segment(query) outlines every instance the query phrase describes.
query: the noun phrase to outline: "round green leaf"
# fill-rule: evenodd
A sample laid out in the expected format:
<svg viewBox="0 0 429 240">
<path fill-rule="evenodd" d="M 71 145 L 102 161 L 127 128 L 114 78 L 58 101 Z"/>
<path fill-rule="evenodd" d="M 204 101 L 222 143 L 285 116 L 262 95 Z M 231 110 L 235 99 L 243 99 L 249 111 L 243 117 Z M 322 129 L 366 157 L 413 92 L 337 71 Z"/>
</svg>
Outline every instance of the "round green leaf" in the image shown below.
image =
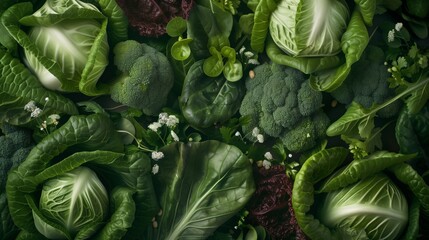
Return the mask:
<svg viewBox="0 0 429 240">
<path fill-rule="evenodd" d="M 166 31 L 169 36 L 174 37 L 178 37 L 182 35 L 186 30 L 187 28 L 187 24 L 186 20 L 181 17 L 175 17 L 168 22 L 166 26 Z"/>
<path fill-rule="evenodd" d="M 203 66 L 203 70 L 206 75 L 210 77 L 215 77 L 219 76 L 222 72 L 224 67 L 223 60 L 221 53 L 215 48 L 211 46 L 210 50 L 210 54 L 211 52 L 212 56 L 204 60 Z"/>
<path fill-rule="evenodd" d="M 182 61 L 186 60 L 191 54 L 191 50 L 189 46 L 189 43 L 193 40 L 191 39 L 180 39 L 180 40 L 174 43 L 171 48 L 171 55 L 175 60 Z"/>
<path fill-rule="evenodd" d="M 234 62 L 228 61 L 225 66 L 223 70 L 224 75 L 227 80 L 231 82 L 234 82 L 239 80 L 243 77 L 243 73 L 242 66 L 241 62 L 237 61 Z"/>
</svg>

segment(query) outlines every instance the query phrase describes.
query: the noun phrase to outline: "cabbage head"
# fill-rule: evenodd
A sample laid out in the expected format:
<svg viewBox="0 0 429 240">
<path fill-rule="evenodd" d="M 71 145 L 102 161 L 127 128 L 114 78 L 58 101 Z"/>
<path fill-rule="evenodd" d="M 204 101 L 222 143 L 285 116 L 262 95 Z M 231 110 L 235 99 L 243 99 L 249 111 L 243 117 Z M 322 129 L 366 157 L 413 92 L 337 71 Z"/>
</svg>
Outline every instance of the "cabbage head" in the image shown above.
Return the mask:
<svg viewBox="0 0 429 240">
<path fill-rule="evenodd" d="M 10 215 L 14 223 L 20 230 L 16 239 L 140 239 L 142 230 L 152 226 L 152 218 L 159 210 L 158 204 L 152 182 L 151 173 L 151 161 L 147 154 L 134 148 L 124 146 L 120 136 L 116 131 L 113 123 L 107 115 L 101 112 L 89 115 L 77 115 L 70 117 L 66 123 L 42 139 L 31 151 L 26 159 L 16 168 L 9 172 L 6 185 L 6 191 Z"/>
<path fill-rule="evenodd" d="M 98 177 L 96 173 L 87 167 L 79 167 L 68 172 L 49 180 L 43 184 L 40 198 L 39 209 L 45 217 L 59 223 L 67 229 L 67 231 L 73 235 L 89 224 L 99 224 L 104 221 L 108 213 L 108 203 L 109 203 L 107 191 L 103 184 Z M 35 227 L 45 236 L 51 239 L 65 237 L 61 232 L 49 227 L 36 214 L 32 214 L 35 219 Z"/>
<path fill-rule="evenodd" d="M 367 27 L 371 25 L 378 2 L 374 0 L 357 0 L 353 1 L 339 0 L 259 0 L 256 5 L 249 6 L 254 12 L 254 22 L 251 34 L 251 47 L 258 52 L 266 52 L 268 57 L 275 63 L 292 67 L 311 75 L 310 81 L 313 88 L 322 91 L 332 91 L 341 85 L 349 73 L 353 63 L 358 61 L 369 41 L 369 36 Z M 255 0 L 250 2 L 254 4 Z"/>
<path fill-rule="evenodd" d="M 4 33 L 0 40 L 1 44 L 16 56 L 22 56 L 22 61 L 43 85 L 46 89 L 67 92 L 80 92 L 89 96 L 95 96 L 109 93 L 109 87 L 100 81 L 109 61 L 109 46 L 128 37 L 127 29 L 128 23 L 125 16 L 115 0 L 92 1 L 70 0 L 42 0 L 34 1 L 23 1 L 9 1 L 6 8 L 2 10 L 0 18 Z"/>
<path fill-rule="evenodd" d="M 402 192 L 393 182 L 393 181 L 383 173 L 379 173 L 370 177 L 336 191 L 329 192 L 322 207 L 321 220 L 328 227 L 340 229 L 352 229 L 357 232 L 361 232 L 366 235 L 369 239 L 396 239 L 401 236 L 408 223 L 408 205 L 407 200 Z"/>
<path fill-rule="evenodd" d="M 330 0 L 309 0 L 305 1 L 295 0 L 282 0 L 272 14 L 269 27 L 271 36 L 274 42 L 284 51 L 294 56 L 320 56 L 335 55 L 341 51 L 341 38 L 347 27 L 349 16 L 349 10 L 345 1 L 341 0 L 336 1 Z"/>
</svg>

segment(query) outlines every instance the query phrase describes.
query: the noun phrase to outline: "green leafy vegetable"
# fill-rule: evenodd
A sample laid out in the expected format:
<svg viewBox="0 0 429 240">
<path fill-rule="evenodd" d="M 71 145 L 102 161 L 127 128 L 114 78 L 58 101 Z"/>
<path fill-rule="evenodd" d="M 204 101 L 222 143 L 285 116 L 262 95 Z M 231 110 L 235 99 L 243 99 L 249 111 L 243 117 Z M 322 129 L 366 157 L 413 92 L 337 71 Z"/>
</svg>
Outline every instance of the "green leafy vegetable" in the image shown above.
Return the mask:
<svg viewBox="0 0 429 240">
<path fill-rule="evenodd" d="M 223 223 L 244 207 L 254 191 L 254 184 L 251 166 L 248 158 L 236 147 L 212 140 L 199 143 L 174 143 L 160 149 L 164 154 L 164 158 L 158 162 L 159 166 L 159 171 L 155 176 L 154 182 L 163 212 L 158 221 L 158 227 L 147 238 L 152 239 L 162 239 L 199 238 L 203 236 L 208 236 Z"/>
<path fill-rule="evenodd" d="M 341 239 L 341 233 L 337 232 L 332 232 L 318 220 L 314 216 L 310 211 L 315 200 L 314 185 L 321 180 L 329 175 L 338 167 L 343 163 L 348 153 L 347 149 L 338 147 L 331 148 L 322 150 L 308 158 L 302 166 L 300 171 L 296 174 L 292 195 L 292 203 L 296 218 L 300 227 L 307 236 L 313 239 Z"/>
<path fill-rule="evenodd" d="M 15 224 L 22 230 L 22 234 L 30 234 L 37 238 L 42 238 L 42 234 L 48 236 L 59 234 L 68 238 L 97 238 L 104 239 L 108 238 L 135 237 L 139 235 L 136 231 L 145 225 L 149 225 L 153 216 L 158 209 L 150 176 L 150 160 L 144 153 L 129 149 L 125 151 L 119 135 L 115 132 L 113 124 L 105 114 L 94 114 L 86 116 L 72 116 L 68 121 L 37 144 L 31 151 L 28 157 L 20 166 L 9 173 L 6 189 L 9 205 L 10 213 Z M 50 202 L 51 198 L 57 198 L 53 189 L 68 192 L 70 200 L 75 199 L 73 193 L 83 193 L 78 181 L 61 181 L 63 174 L 83 173 L 81 169 L 84 165 L 96 173 L 107 192 L 110 204 L 108 213 L 101 207 L 96 207 L 96 202 L 106 202 L 97 194 L 84 195 L 89 206 L 80 201 L 62 202 Z M 43 184 L 47 195 L 38 196 L 37 191 Z M 94 217 L 109 216 L 101 222 L 97 222 Z M 78 227 L 77 220 L 81 217 L 84 225 Z M 134 202 L 128 204 L 124 204 L 130 200 L 130 193 Z M 86 175 L 89 179 L 94 179 L 94 174 Z M 78 218 L 72 216 L 78 212 L 82 212 Z M 43 203 L 39 206 L 35 203 L 39 201 Z M 52 204 L 59 204 L 54 209 Z M 94 185 L 89 183 L 90 189 Z M 67 211 L 59 211 L 60 208 Z M 101 184 L 96 180 L 94 183 Z M 105 206 L 104 203 L 98 206 Z"/>
<path fill-rule="evenodd" d="M 362 159 L 356 159 L 349 164 L 343 169 L 339 171 L 336 175 L 329 179 L 323 185 L 320 192 L 328 192 L 336 190 L 342 188 L 373 175 L 386 169 L 392 166 L 406 161 L 411 159 L 416 156 L 413 154 L 406 155 L 382 151 L 378 151 Z"/>
<path fill-rule="evenodd" d="M 2 73 L 0 77 L 0 97 L 1 101 L 0 106 L 0 120 L 3 122 L 8 122 L 15 125 L 21 125 L 26 124 L 32 121 L 31 114 L 23 108 L 29 101 L 33 101 L 40 107 L 44 106 L 44 110 L 43 115 L 48 115 L 51 113 L 63 113 L 71 115 L 79 113 L 74 103 L 69 99 L 55 92 L 45 89 L 37 79 L 18 59 L 13 57 L 10 53 L 0 47 L 0 70 Z"/>
<path fill-rule="evenodd" d="M 356 102 L 352 102 L 345 113 L 337 120 L 329 126 L 326 132 L 328 136 L 334 136 L 343 134 L 347 135 L 359 133 L 361 136 L 365 136 L 365 131 L 368 126 L 373 126 L 374 118 L 377 112 L 383 108 L 388 106 L 396 101 L 396 100 L 407 97 L 405 101 L 410 113 L 414 113 L 419 112 L 426 102 L 429 96 L 425 97 L 418 93 L 425 93 L 429 87 L 429 76 L 418 80 L 414 83 L 410 83 L 406 88 L 390 99 L 382 103 L 366 109 Z"/>
<path fill-rule="evenodd" d="M 343 231 L 351 231 L 360 232 L 360 235 L 365 236 L 369 239 L 397 239 L 404 230 L 408 222 L 408 205 L 405 196 L 395 184 L 385 174 L 377 174 L 370 177 L 366 178 L 354 184 L 337 191 L 329 192 L 325 199 L 321 212 L 321 218 L 323 223 L 330 227 L 344 229 Z"/>
<path fill-rule="evenodd" d="M 404 107 L 397 119 L 395 130 L 395 136 L 400 148 L 400 151 L 407 154 L 416 153 L 419 158 L 423 158 L 427 162 L 429 157 L 427 149 L 429 142 L 429 105 L 427 104 L 419 113 L 415 114 L 411 114 L 406 107 Z"/>
<path fill-rule="evenodd" d="M 54 4 L 49 0 L 39 9 L 33 13 L 33 6 L 30 2 L 19 3 L 7 9 L 2 16 L 2 22 L 9 33 L 24 50 L 27 64 L 37 76 L 44 86 L 50 89 L 72 92 L 81 92 L 88 95 L 98 95 L 107 93 L 106 86 L 96 85 L 108 62 L 108 55 L 109 47 L 106 33 L 107 19 L 94 5 L 78 1 L 64 0 Z M 27 36 L 23 29 L 23 25 L 31 29 Z"/>
<path fill-rule="evenodd" d="M 185 79 L 180 98 L 180 103 L 183 115 L 192 126 L 199 128 L 204 128 L 212 126 L 216 124 L 224 122 L 232 117 L 238 110 L 240 106 L 241 100 L 244 94 L 244 83 L 227 81 L 222 75 L 215 78 L 207 77 L 204 73 L 204 64 L 206 61 L 200 60 L 192 65 Z"/>
<path fill-rule="evenodd" d="M 340 86 L 349 73 L 352 65 L 359 59 L 369 40 L 366 26 L 371 24 L 375 9 L 375 1 L 355 1 L 358 6 L 352 6 L 353 11 L 349 20 L 349 7 L 345 1 L 279 0 L 263 0 L 258 2 L 255 12 L 255 21 L 252 32 L 251 47 L 257 51 L 263 51 L 266 39 L 273 38 L 267 42 L 267 54 L 272 61 L 299 69 L 305 73 L 312 73 L 310 81 L 313 88 L 322 91 L 332 91 Z"/>
</svg>

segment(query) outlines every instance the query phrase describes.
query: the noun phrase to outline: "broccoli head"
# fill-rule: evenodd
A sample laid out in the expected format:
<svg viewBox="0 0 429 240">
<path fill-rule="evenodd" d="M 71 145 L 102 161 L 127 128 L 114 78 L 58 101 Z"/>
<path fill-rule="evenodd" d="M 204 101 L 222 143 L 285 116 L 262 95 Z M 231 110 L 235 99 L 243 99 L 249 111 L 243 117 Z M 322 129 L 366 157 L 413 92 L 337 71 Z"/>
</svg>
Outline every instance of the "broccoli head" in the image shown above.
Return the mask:
<svg viewBox="0 0 429 240">
<path fill-rule="evenodd" d="M 114 56 L 114 63 L 119 71 L 119 75 L 111 87 L 111 98 L 115 101 L 134 108 L 140 109 L 145 115 L 157 115 L 166 104 L 167 97 L 174 84 L 174 76 L 172 68 L 166 56 L 155 49 L 145 44 L 132 40 L 129 40 L 119 43 L 113 48 Z"/>
<path fill-rule="evenodd" d="M 383 50 L 377 47 L 369 45 L 359 61 L 353 65 L 351 72 L 341 86 L 330 94 L 340 103 L 347 105 L 354 101 L 366 108 L 370 108 L 373 104 L 380 104 L 395 96 L 395 91 L 389 88 L 388 79 L 390 75 L 388 71 L 388 67 L 384 65 L 385 56 Z M 401 106 L 400 100 L 378 111 L 378 116 L 385 118 L 391 117 L 397 114 Z"/>
<path fill-rule="evenodd" d="M 280 138 L 289 150 L 295 152 L 300 152 L 308 150 L 315 146 L 319 140 L 325 136 L 325 132 L 329 124 L 329 118 L 321 111 L 322 103 L 322 93 L 312 89 L 306 76 L 301 72 L 295 69 L 273 63 L 264 63 L 254 69 L 255 74 L 254 78 L 246 78 L 246 94 L 242 102 L 240 109 L 240 115 L 250 117 L 249 124 L 243 125 L 243 131 L 250 132 L 253 128 L 258 127 L 265 134 L 272 137 Z"/>
<path fill-rule="evenodd" d="M 32 138 L 31 131 L 23 128 L 11 125 L 7 123 L 2 123 L 0 126 L 1 131 L 0 142 L 0 190 L 5 188 L 7 173 L 11 168 L 17 167 L 22 161 L 24 161 L 34 144 Z"/>
</svg>

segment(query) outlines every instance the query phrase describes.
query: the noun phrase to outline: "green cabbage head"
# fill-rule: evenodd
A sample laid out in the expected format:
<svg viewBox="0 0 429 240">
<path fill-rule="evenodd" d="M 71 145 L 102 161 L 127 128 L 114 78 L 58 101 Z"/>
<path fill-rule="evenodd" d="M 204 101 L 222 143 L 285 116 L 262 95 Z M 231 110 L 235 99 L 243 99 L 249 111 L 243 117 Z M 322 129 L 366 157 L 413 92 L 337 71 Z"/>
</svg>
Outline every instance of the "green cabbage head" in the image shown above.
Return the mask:
<svg viewBox="0 0 429 240">
<path fill-rule="evenodd" d="M 336 191 L 329 192 L 325 200 L 322 210 L 320 218 L 325 225 L 330 227 L 347 231 L 360 232 L 359 236 L 366 236 L 370 239 L 398 239 L 401 235 L 408 223 L 408 206 L 407 201 L 404 195 L 396 185 L 385 175 L 380 173 L 370 177 L 366 178 L 354 184 Z"/>
<path fill-rule="evenodd" d="M 27 2 L 14 5 L 8 11 L 17 11 L 13 8 L 19 8 L 27 14 L 19 19 L 19 24 L 28 28 L 26 35 L 14 32 L 17 41 L 23 49 L 25 57 L 24 61 L 45 87 L 51 90 L 58 90 L 66 92 L 80 92 L 92 96 L 108 93 L 107 87 L 97 84 L 108 63 L 109 45 L 107 33 L 107 18 L 95 5 L 77 0 L 48 0 L 38 9 L 33 12 L 33 6 Z"/>
<path fill-rule="evenodd" d="M 293 56 L 322 56 L 335 55 L 341 51 L 341 38 L 347 27 L 349 16 L 349 10 L 345 0 L 281 0 L 272 14 L 269 27 L 271 36 L 279 48 Z"/>
<path fill-rule="evenodd" d="M 107 191 L 95 172 L 86 167 L 79 167 L 69 172 L 63 174 L 44 183 L 40 198 L 39 209 L 44 216 L 64 227 L 68 232 L 74 235 L 86 226 L 99 224 L 104 221 L 108 214 L 108 203 L 109 203 Z M 49 239 L 54 239 L 67 238 L 64 234 L 42 221 L 38 215 L 33 214 L 35 221 L 35 225 L 39 232 Z"/>
</svg>

